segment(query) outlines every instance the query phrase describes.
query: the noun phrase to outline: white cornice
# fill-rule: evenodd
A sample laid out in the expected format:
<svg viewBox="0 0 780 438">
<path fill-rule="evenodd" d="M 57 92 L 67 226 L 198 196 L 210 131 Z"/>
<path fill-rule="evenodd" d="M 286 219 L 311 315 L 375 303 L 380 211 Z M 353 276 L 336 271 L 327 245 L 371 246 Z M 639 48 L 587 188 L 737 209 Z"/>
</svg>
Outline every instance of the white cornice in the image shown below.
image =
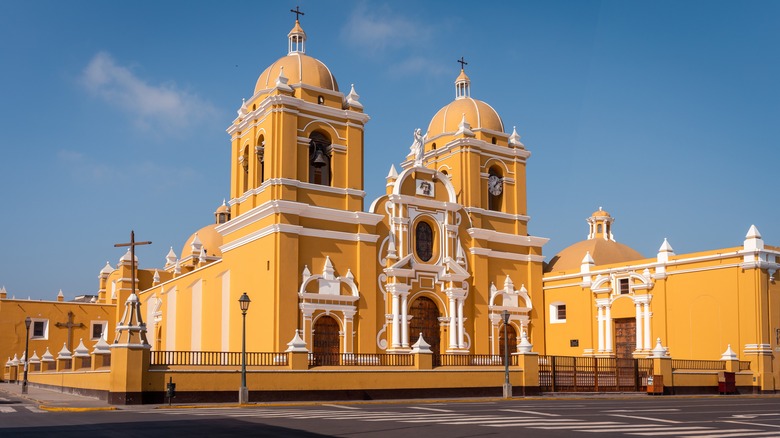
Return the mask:
<svg viewBox="0 0 780 438">
<path fill-rule="evenodd" d="M 223 254 L 229 251 L 269 235 L 276 233 L 281 233 L 296 234 L 302 236 L 321 238 L 326 239 L 375 243 L 379 237 L 378 235 L 362 233 L 352 233 L 306 228 L 302 226 L 285 224 L 273 224 L 255 232 L 249 234 L 219 247 Z"/>
<path fill-rule="evenodd" d="M 624 265 L 607 269 L 593 270 L 589 271 L 588 275 L 594 276 L 599 274 L 608 275 L 630 271 L 642 271 L 645 269 L 656 269 L 664 267 L 679 266 L 687 264 L 723 260 L 738 257 L 741 251 L 732 251 L 732 252 L 685 258 L 678 257 L 665 263 L 659 263 L 652 258 L 653 262 L 633 265 Z M 742 263 L 732 263 L 728 264 L 721 264 L 704 267 L 689 269 L 665 270 L 665 277 L 679 274 L 740 267 Z M 555 281 L 582 277 L 582 272 L 578 270 L 569 274 L 555 275 L 543 275 L 543 281 Z"/>
<path fill-rule="evenodd" d="M 456 212 L 463 207 L 459 204 L 455 203 L 438 201 L 415 196 L 407 195 L 391 194 L 386 196 L 391 203 L 411 205 L 424 207 L 439 210 L 443 210 L 451 212 Z"/>
<path fill-rule="evenodd" d="M 530 255 L 499 251 L 483 248 L 470 248 L 470 253 L 474 255 L 482 255 L 491 258 L 498 258 L 516 261 L 533 262 L 544 262 L 545 257 L 538 255 Z"/>
<path fill-rule="evenodd" d="M 244 117 L 238 124 L 234 123 L 227 128 L 227 132 L 232 135 L 238 131 L 244 131 L 249 127 L 253 120 L 263 118 L 273 112 L 289 112 L 293 114 L 300 114 L 305 111 L 305 116 L 314 119 L 321 118 L 333 123 L 337 123 L 346 126 L 355 126 L 360 128 L 371 119 L 367 114 L 346 109 L 339 109 L 307 102 L 301 99 L 284 95 L 270 95 L 258 103 L 256 110 L 247 113 Z M 273 108 L 274 105 L 283 105 L 285 108 Z M 349 124 L 349 122 L 357 122 L 358 125 Z M 332 119 L 328 119 L 325 117 L 331 117 Z"/>
<path fill-rule="evenodd" d="M 489 210 L 477 207 L 462 207 L 470 214 L 475 213 L 480 215 L 519 221 L 526 222 L 530 221 L 530 216 L 526 215 L 517 215 L 501 212 Z"/>
<path fill-rule="evenodd" d="M 265 203 L 248 211 L 215 228 L 217 232 L 224 236 L 256 222 L 274 214 L 294 214 L 302 217 L 334 222 L 375 226 L 385 217 L 374 213 L 346 211 L 314 206 L 294 201 L 274 200 Z"/>
<path fill-rule="evenodd" d="M 249 190 L 239 197 L 231 199 L 228 203 L 231 207 L 238 203 L 246 201 L 250 197 L 261 193 L 269 187 L 278 185 L 283 186 L 289 186 L 308 189 L 307 190 L 343 195 L 358 196 L 356 197 L 365 198 L 365 191 L 351 188 L 341 188 L 316 184 L 301 181 L 287 178 L 272 178 L 263 182 L 259 187 Z"/>
<path fill-rule="evenodd" d="M 541 247 L 547 243 L 550 239 L 540 237 L 516 235 L 517 234 L 502 233 L 497 231 L 478 228 L 470 228 L 466 230 L 473 239 L 486 240 L 492 242 L 522 246 Z"/>
</svg>

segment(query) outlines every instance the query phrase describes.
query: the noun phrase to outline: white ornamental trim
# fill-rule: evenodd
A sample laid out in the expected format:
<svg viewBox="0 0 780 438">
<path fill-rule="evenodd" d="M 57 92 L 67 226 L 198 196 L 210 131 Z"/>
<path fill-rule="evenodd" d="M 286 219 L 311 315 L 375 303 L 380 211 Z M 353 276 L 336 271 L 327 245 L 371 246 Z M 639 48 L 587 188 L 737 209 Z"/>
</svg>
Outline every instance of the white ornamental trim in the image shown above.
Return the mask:
<svg viewBox="0 0 780 438">
<path fill-rule="evenodd" d="M 497 251 L 489 249 L 479 248 L 471 248 L 470 253 L 474 255 L 482 255 L 491 258 L 498 258 L 516 261 L 535 262 L 544 262 L 545 258 L 544 256 L 534 255 L 528 255 Z"/>
<path fill-rule="evenodd" d="M 470 228 L 466 230 L 472 238 L 480 240 L 486 240 L 492 242 L 508 244 L 521 246 L 540 247 L 546 244 L 550 239 L 546 238 L 531 236 L 523 236 L 514 234 L 504 233 L 492 230 L 477 228 Z"/>
<path fill-rule="evenodd" d="M 361 233 L 356 233 L 340 232 L 328 230 L 322 230 L 307 228 L 301 226 L 285 224 L 274 224 L 219 247 L 223 254 L 251 242 L 275 233 L 283 233 L 296 234 L 301 236 L 321 238 L 337 240 L 375 243 L 379 237 L 378 235 Z"/>
</svg>

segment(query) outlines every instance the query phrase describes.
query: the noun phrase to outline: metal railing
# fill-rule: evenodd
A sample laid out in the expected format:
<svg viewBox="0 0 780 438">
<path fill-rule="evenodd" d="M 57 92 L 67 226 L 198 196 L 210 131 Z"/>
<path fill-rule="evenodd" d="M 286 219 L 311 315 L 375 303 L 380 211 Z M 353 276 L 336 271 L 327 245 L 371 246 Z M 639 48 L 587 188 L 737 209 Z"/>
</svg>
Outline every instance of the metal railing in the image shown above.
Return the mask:
<svg viewBox="0 0 780 438">
<path fill-rule="evenodd" d="M 721 360 L 688 360 L 672 359 L 672 370 L 695 370 L 718 371 L 724 371 L 726 368 L 726 362 Z"/>
<path fill-rule="evenodd" d="M 215 366 L 241 366 L 241 352 L 185 351 L 151 351 L 151 365 L 162 365 Z M 246 352 L 246 366 L 286 366 L 288 362 L 287 353 L 252 352 Z"/>
<path fill-rule="evenodd" d="M 348 353 L 311 353 L 309 356 L 309 365 L 312 366 L 415 366 L 414 355 L 408 354 L 370 354 Z"/>
<path fill-rule="evenodd" d="M 440 357 L 440 366 L 504 366 L 503 356 L 499 355 L 462 354 L 442 354 Z M 510 359 L 510 364 L 512 363 Z"/>
<path fill-rule="evenodd" d="M 541 391 L 550 392 L 571 392 L 640 391 L 647 386 L 647 377 L 652 374 L 652 359 L 582 357 L 564 356 L 548 356 L 540 355 L 538 359 L 539 363 L 539 379 Z"/>
</svg>

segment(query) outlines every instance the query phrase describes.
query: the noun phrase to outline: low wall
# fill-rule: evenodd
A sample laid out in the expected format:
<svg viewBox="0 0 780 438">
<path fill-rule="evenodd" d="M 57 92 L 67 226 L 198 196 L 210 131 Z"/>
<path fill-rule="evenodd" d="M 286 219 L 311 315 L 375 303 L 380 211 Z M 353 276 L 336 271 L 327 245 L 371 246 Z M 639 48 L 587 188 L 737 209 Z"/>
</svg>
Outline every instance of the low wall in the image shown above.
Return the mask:
<svg viewBox="0 0 780 438">
<path fill-rule="evenodd" d="M 100 370 L 96 371 L 88 370 L 83 371 L 45 372 L 40 372 L 28 373 L 28 382 L 32 385 L 90 397 L 98 398 L 102 400 L 108 400 L 108 396 L 110 385 L 110 370 Z"/>
<path fill-rule="evenodd" d="M 665 383 L 670 389 L 671 393 L 679 395 L 686 394 L 719 394 L 719 371 L 693 370 L 675 370 L 672 374 L 673 378 L 670 385 Z M 735 372 L 735 379 L 736 392 L 739 394 L 749 394 L 754 393 L 753 376 L 752 372 Z"/>
<path fill-rule="evenodd" d="M 392 369 L 345 369 L 341 367 L 321 367 L 310 370 L 247 370 L 247 386 L 249 390 L 249 400 L 253 402 L 268 401 L 365 400 L 399 398 L 424 398 L 480 396 L 501 396 L 504 379 L 504 368 L 489 369 L 469 367 L 448 369 L 442 367 L 432 370 L 419 370 L 396 367 Z M 208 401 L 236 401 L 240 382 L 240 370 L 210 370 L 180 369 L 156 370 L 149 371 L 148 391 L 141 395 L 143 403 L 164 403 L 166 384 L 170 381 L 176 384 L 176 403 L 188 403 Z M 510 382 L 517 387 L 516 393 L 522 393 L 522 370 L 510 370 Z M 526 388 L 527 396 L 540 393 L 537 388 Z"/>
</svg>

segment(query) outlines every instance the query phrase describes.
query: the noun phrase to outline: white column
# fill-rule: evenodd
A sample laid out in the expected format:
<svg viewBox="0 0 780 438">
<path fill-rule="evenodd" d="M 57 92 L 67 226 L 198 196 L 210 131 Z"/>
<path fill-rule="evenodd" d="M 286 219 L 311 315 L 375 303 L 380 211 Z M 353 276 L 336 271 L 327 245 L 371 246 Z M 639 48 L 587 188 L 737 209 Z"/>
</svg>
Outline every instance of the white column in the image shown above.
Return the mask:
<svg viewBox="0 0 780 438">
<path fill-rule="evenodd" d="M 643 348 L 643 338 L 642 331 L 643 333 L 641 303 L 635 303 L 636 315 L 635 325 L 636 337 L 636 350 L 640 352 Z"/>
<path fill-rule="evenodd" d="M 464 304 L 465 298 L 460 298 L 458 301 L 458 348 L 465 349 L 464 332 L 465 328 L 464 327 Z"/>
<path fill-rule="evenodd" d="M 604 352 L 604 324 L 603 307 L 598 305 L 598 315 L 597 319 L 598 329 L 598 352 Z"/>
<path fill-rule="evenodd" d="M 402 342 L 402 347 L 409 347 L 409 336 L 408 331 L 409 327 L 408 314 L 408 292 L 404 292 L 401 296 L 401 320 Z"/>
<path fill-rule="evenodd" d="M 611 310 L 611 306 L 605 306 L 606 315 L 605 316 L 605 332 L 606 342 L 605 344 L 606 352 L 611 353 L 613 350 L 613 336 L 612 329 Z"/>
<path fill-rule="evenodd" d="M 449 348 L 453 349 L 457 348 L 457 341 L 456 337 L 457 333 L 457 315 L 456 302 L 454 297 L 450 296 L 449 299 L 449 313 L 450 317 L 449 332 Z"/>
<path fill-rule="evenodd" d="M 651 314 L 649 306 L 649 303 L 644 303 L 644 349 L 648 350 L 652 349 L 651 339 L 650 324 L 650 320 Z"/>
<path fill-rule="evenodd" d="M 401 339 L 400 322 L 399 308 L 400 309 L 399 297 L 397 293 L 393 291 L 392 296 L 392 348 L 398 348 L 401 346 L 400 337 Z"/>
</svg>

